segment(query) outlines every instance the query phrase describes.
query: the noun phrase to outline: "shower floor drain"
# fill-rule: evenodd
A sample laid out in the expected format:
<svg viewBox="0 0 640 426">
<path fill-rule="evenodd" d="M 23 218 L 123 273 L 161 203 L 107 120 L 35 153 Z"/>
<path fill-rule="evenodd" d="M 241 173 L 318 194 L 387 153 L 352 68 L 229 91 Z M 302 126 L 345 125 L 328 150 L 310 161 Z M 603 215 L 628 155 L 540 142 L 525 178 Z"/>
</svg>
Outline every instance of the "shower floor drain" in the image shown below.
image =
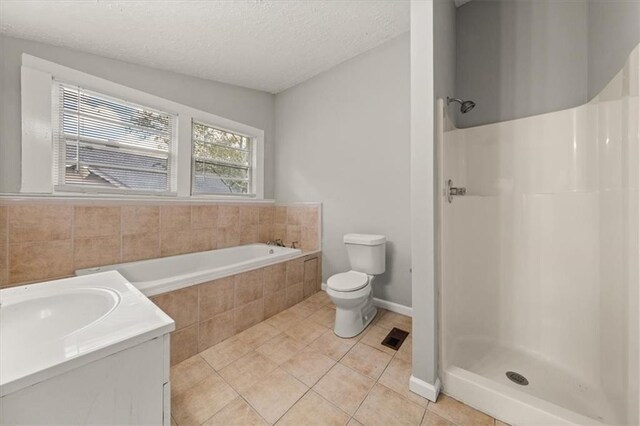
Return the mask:
<svg viewBox="0 0 640 426">
<path fill-rule="evenodd" d="M 522 375 L 516 372 L 511 371 L 507 371 L 506 374 L 507 378 L 513 382 L 519 385 L 525 386 L 529 384 L 529 381 Z"/>
</svg>

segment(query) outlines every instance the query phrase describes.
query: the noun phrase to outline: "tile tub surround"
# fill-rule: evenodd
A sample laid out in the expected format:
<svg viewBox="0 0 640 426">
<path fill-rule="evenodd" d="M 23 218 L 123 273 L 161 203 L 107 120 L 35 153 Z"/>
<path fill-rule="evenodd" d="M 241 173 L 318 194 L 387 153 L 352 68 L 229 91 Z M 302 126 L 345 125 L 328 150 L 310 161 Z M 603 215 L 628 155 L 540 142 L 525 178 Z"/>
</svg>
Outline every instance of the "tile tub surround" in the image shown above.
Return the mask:
<svg viewBox="0 0 640 426">
<path fill-rule="evenodd" d="M 386 333 L 394 327 L 410 328 L 411 319 L 381 309 L 373 323 L 359 336 L 349 339 L 338 338 L 332 331 L 335 308 L 325 293 L 320 291 L 307 299 L 241 333 L 187 359 L 171 368 L 172 424 L 183 425 L 346 425 L 353 426 L 394 425 L 465 426 L 472 425 L 507 426 L 493 418 L 442 394 L 435 404 L 409 391 L 408 383 L 411 372 L 411 333 L 399 351 L 387 353 L 378 349 L 379 339 L 368 337 Z M 327 314 L 333 314 L 327 322 Z"/>
<path fill-rule="evenodd" d="M 289 245 L 295 240 L 305 253 L 320 250 L 320 205 L 316 203 L 281 205 L 266 202 L 234 204 L 218 202 L 151 201 L 60 199 L 30 197 L 12 198 L 0 198 L 0 288 L 70 276 L 78 269 L 162 257 L 279 239 Z"/>
<path fill-rule="evenodd" d="M 315 294 L 321 287 L 320 253 L 316 252 L 276 264 L 151 297 L 152 301 L 166 313 L 176 321 L 176 329 L 171 335 L 171 365 L 176 364 L 275 315 Z M 258 340 L 264 336 L 254 336 Z"/>
</svg>

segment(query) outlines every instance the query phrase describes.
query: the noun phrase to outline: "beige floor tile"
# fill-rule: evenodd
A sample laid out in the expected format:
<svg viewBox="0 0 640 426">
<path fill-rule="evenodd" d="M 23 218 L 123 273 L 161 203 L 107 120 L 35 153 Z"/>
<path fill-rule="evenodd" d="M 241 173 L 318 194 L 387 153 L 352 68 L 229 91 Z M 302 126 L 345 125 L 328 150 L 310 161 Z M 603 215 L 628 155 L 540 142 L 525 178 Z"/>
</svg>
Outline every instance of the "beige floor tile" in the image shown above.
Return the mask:
<svg viewBox="0 0 640 426">
<path fill-rule="evenodd" d="M 412 361 L 412 336 L 410 333 L 409 335 L 402 344 L 400 348 L 396 353 L 395 357 L 409 363 L 413 362 Z"/>
<path fill-rule="evenodd" d="M 455 426 L 455 424 L 445 419 L 430 411 L 427 411 L 420 426 Z"/>
<path fill-rule="evenodd" d="M 325 333 L 327 329 L 316 323 L 308 320 L 306 320 L 288 329 L 284 333 L 290 337 L 295 339 L 307 345 Z"/>
<path fill-rule="evenodd" d="M 277 364 L 257 352 L 253 351 L 248 354 L 240 358 L 219 371 L 219 373 L 225 381 L 231 385 L 238 392 L 242 393 L 271 372 L 277 367 Z"/>
<path fill-rule="evenodd" d="M 323 375 L 327 373 L 335 363 L 335 361 L 312 348 L 308 347 L 300 352 L 282 365 L 282 368 L 291 374 L 306 385 L 310 387 L 314 385 Z"/>
<path fill-rule="evenodd" d="M 305 301 L 300 302 L 288 309 L 290 311 L 294 313 L 303 318 L 307 318 L 317 311 L 317 310 L 321 308 L 322 306 L 308 300 L 303 300 Z"/>
<path fill-rule="evenodd" d="M 199 425 L 211 417 L 238 396 L 237 393 L 217 374 L 214 373 L 207 378 L 188 390 L 171 399 L 172 414 L 176 421 L 180 426 Z"/>
<path fill-rule="evenodd" d="M 261 322 L 238 334 L 237 337 L 241 340 L 248 344 L 253 348 L 257 348 L 280 333 L 280 331 L 274 327 L 264 322 Z"/>
<path fill-rule="evenodd" d="M 216 371 L 220 370 L 251 351 L 252 350 L 251 346 L 234 336 L 206 350 L 200 354 Z"/>
<path fill-rule="evenodd" d="M 255 350 L 259 353 L 263 355 L 275 363 L 279 365 L 285 362 L 294 356 L 306 346 L 303 343 L 284 334 L 281 334 L 268 341 Z"/>
<path fill-rule="evenodd" d="M 315 303 L 319 303 L 324 306 L 329 305 L 333 305 L 333 304 L 330 298 L 325 291 L 318 291 L 318 292 L 314 294 L 307 299 Z"/>
<path fill-rule="evenodd" d="M 396 352 L 395 350 L 385 346 L 381 343 L 387 335 L 392 328 L 387 328 L 376 325 L 369 328 L 360 340 L 360 342 L 368 345 L 388 354 L 393 356 Z"/>
<path fill-rule="evenodd" d="M 315 391 L 341 409 L 351 415 L 353 415 L 358 407 L 374 384 L 374 380 L 359 373 L 343 365 L 338 363 L 313 387 Z"/>
<path fill-rule="evenodd" d="M 303 318 L 291 311 L 285 310 L 264 321 L 264 323 L 272 326 L 281 331 L 285 331 L 290 328 L 301 322 Z"/>
<path fill-rule="evenodd" d="M 277 425 L 298 426 L 302 425 L 309 426 L 315 425 L 320 426 L 344 426 L 349 420 L 349 416 L 312 390 L 304 395 L 278 422 Z"/>
<path fill-rule="evenodd" d="M 172 415 L 171 420 L 171 426 L 177 426 L 177 424 Z"/>
<path fill-rule="evenodd" d="M 493 426 L 494 420 L 493 418 L 458 401 L 441 393 L 436 403 L 430 403 L 428 406 L 428 410 L 458 425 L 479 425 Z"/>
<path fill-rule="evenodd" d="M 323 306 L 313 314 L 309 318 L 310 320 L 319 324 L 327 328 L 333 329 L 335 322 L 336 310 L 328 306 Z"/>
<path fill-rule="evenodd" d="M 341 359 L 358 341 L 358 337 L 347 339 L 339 337 L 335 334 L 333 330 L 327 330 L 324 334 L 310 344 L 310 346 L 318 350 L 325 355 L 337 361 Z"/>
<path fill-rule="evenodd" d="M 354 418 L 351 418 L 347 424 L 347 426 L 364 426 Z"/>
<path fill-rule="evenodd" d="M 391 360 L 392 356 L 367 345 L 360 343 L 358 343 L 339 361 L 343 364 L 372 378 L 377 380 Z"/>
<path fill-rule="evenodd" d="M 170 370 L 171 390 L 172 396 L 175 396 L 187 390 L 201 381 L 205 379 L 214 372 L 213 368 L 199 355 L 196 355 L 176 365 L 172 366 Z"/>
<path fill-rule="evenodd" d="M 389 388 L 413 402 L 423 407 L 427 407 L 428 400 L 414 393 L 409 390 L 409 382 L 412 372 L 412 364 L 396 357 L 394 357 L 385 370 L 379 380 L 379 383 Z"/>
<path fill-rule="evenodd" d="M 387 388 L 379 384 L 376 384 L 358 410 L 354 417 L 363 424 L 368 426 L 383 425 L 420 425 L 425 409 L 413 403 Z"/>
<path fill-rule="evenodd" d="M 495 419 L 495 426 L 509 426 L 508 424 L 499 420 Z"/>
<path fill-rule="evenodd" d="M 260 415 L 270 423 L 274 423 L 283 415 L 307 392 L 308 388 L 302 383 L 290 375 L 280 368 L 278 368 L 246 391 L 244 395 L 248 402 L 257 410 Z"/>
<path fill-rule="evenodd" d="M 241 397 L 238 397 L 225 407 L 206 422 L 205 421 L 204 426 L 251 426 L 268 425 L 256 411 Z"/>
<path fill-rule="evenodd" d="M 409 332 L 413 331 L 412 330 L 412 318 L 391 311 L 386 311 L 378 320 L 375 324 L 382 327 L 391 328 L 395 327 Z"/>
</svg>

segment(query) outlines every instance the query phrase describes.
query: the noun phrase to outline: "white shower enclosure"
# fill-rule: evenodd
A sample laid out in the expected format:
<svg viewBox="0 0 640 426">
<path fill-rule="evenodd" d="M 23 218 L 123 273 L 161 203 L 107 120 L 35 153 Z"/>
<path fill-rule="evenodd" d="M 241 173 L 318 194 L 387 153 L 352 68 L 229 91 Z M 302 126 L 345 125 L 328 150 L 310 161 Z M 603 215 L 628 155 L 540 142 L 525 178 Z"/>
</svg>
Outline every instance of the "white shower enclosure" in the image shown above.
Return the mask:
<svg viewBox="0 0 640 426">
<path fill-rule="evenodd" d="M 512 424 L 610 424 L 635 425 L 640 423 L 639 366 L 640 361 L 639 276 L 639 118 L 640 54 L 637 46 L 624 67 L 598 96 L 587 104 L 572 109 L 465 129 L 453 128 L 439 100 L 438 136 L 440 203 L 440 371 L 444 392 Z M 447 198 L 447 183 L 450 178 L 453 186 L 466 188 L 466 195 Z M 516 372 L 515 381 L 508 379 L 507 372 Z"/>
</svg>

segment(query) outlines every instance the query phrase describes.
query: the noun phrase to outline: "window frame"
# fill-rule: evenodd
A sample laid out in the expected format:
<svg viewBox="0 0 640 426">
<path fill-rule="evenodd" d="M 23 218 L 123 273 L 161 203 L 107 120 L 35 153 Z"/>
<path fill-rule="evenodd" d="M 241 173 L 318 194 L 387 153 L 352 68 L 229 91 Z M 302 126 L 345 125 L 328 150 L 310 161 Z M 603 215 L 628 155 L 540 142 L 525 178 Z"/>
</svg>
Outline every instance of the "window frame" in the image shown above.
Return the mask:
<svg viewBox="0 0 640 426">
<path fill-rule="evenodd" d="M 255 160 L 257 156 L 256 153 L 257 144 L 253 136 L 234 130 L 202 121 L 192 119 L 191 126 L 192 135 L 191 140 L 192 159 L 191 164 L 191 196 L 218 196 L 241 197 L 255 198 L 256 196 L 255 190 L 257 185 L 255 172 L 256 164 Z M 235 134 L 249 139 L 249 148 L 247 152 L 249 153 L 249 164 L 247 167 L 249 177 L 248 182 L 248 193 L 218 193 L 194 192 L 195 188 L 195 183 L 196 173 L 195 168 L 196 158 L 194 154 L 195 140 L 193 136 L 193 128 L 194 124 L 198 124 L 221 131 Z M 235 165 L 229 164 L 232 168 Z"/>
<path fill-rule="evenodd" d="M 264 130 L 197 109 L 52 62 L 23 53 L 21 69 L 22 167 L 20 192 L 26 194 L 43 194 L 55 196 L 86 196 L 128 198 L 138 197 L 162 199 L 197 199 L 241 201 L 245 199 L 254 200 L 264 200 Z M 104 188 L 100 191 L 88 188 L 83 191 L 71 191 L 55 183 L 54 174 L 52 87 L 54 80 L 81 87 L 87 90 L 164 112 L 177 117 L 174 123 L 175 141 L 175 154 L 172 165 L 175 182 L 175 192 L 161 193 L 154 191 L 125 190 Z M 252 138 L 255 154 L 252 159 L 254 194 L 191 194 L 192 139 L 191 121 L 201 122 Z"/>
</svg>

